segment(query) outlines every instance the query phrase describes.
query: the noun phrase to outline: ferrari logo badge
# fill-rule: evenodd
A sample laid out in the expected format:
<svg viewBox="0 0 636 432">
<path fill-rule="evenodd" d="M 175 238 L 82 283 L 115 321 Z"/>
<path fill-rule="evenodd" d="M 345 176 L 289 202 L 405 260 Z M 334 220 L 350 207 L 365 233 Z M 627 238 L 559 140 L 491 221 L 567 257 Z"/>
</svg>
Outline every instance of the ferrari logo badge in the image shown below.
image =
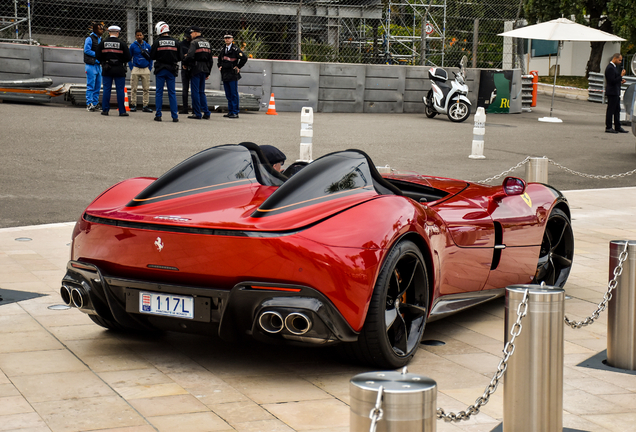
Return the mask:
<svg viewBox="0 0 636 432">
<path fill-rule="evenodd" d="M 159 237 L 157 237 L 157 238 L 154 243 L 154 244 L 157 248 L 160 253 L 164 247 L 164 245 L 161 238 Z"/>
<path fill-rule="evenodd" d="M 521 197 L 524 201 L 529 207 L 532 207 L 532 202 L 530 196 L 526 193 L 525 193 L 521 195 Z"/>
</svg>

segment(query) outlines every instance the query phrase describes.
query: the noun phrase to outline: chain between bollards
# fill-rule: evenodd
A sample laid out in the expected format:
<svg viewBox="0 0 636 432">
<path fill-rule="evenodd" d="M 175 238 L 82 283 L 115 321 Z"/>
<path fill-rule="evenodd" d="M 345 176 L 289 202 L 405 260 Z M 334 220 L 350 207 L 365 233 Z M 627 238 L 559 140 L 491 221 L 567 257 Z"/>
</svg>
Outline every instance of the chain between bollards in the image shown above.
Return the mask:
<svg viewBox="0 0 636 432">
<path fill-rule="evenodd" d="M 369 417 L 371 421 L 369 432 L 376 432 L 377 422 L 381 420 L 383 416 L 382 401 L 384 387 L 380 386 L 378 390 L 378 393 L 375 406 L 370 412 Z"/>
<path fill-rule="evenodd" d="M 437 413 L 438 419 L 443 419 L 448 422 L 455 421 L 468 420 L 471 416 L 479 413 L 482 406 L 486 405 L 489 401 L 490 396 L 496 392 L 499 382 L 503 376 L 507 368 L 507 364 L 515 349 L 514 341 L 521 332 L 522 328 L 521 319 L 527 315 L 529 292 L 526 288 L 522 302 L 517 306 L 517 319 L 510 330 L 511 338 L 506 344 L 503 349 L 504 357 L 499 363 L 497 371 L 491 380 L 490 384 L 486 388 L 482 396 L 476 399 L 475 404 L 468 406 L 466 411 L 461 411 L 457 413 L 446 413 L 443 408 L 438 408 Z"/>
<path fill-rule="evenodd" d="M 619 262 L 613 271 L 613 277 L 608 284 L 608 288 L 597 308 L 592 314 L 584 320 L 577 322 L 569 320 L 567 316 L 564 319 L 565 324 L 574 329 L 578 329 L 584 326 L 591 325 L 595 320 L 599 318 L 600 313 L 604 311 L 612 297 L 612 291 L 617 287 L 617 278 L 622 274 L 624 262 L 628 259 L 628 246 L 629 242 L 626 242 L 623 250 L 619 256 Z"/>
</svg>

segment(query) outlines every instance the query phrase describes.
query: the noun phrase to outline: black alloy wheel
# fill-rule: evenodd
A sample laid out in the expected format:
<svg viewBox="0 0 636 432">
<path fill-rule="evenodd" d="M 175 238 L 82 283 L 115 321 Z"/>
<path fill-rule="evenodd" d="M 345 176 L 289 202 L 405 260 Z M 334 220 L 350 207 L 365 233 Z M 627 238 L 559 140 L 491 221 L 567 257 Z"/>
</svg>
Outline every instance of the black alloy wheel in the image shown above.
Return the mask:
<svg viewBox="0 0 636 432">
<path fill-rule="evenodd" d="M 427 322 L 429 303 L 429 292 L 427 270 L 422 254 L 415 244 L 410 241 L 401 241 L 391 250 L 384 263 L 376 283 L 364 326 L 358 340 L 352 347 L 353 354 L 361 361 L 380 367 L 389 369 L 402 367 L 410 361 L 419 346 Z"/>
<path fill-rule="evenodd" d="M 548 286 L 563 287 L 567 280 L 572 266 L 574 250 L 574 238 L 570 220 L 566 214 L 560 209 L 554 209 L 551 213 L 547 221 L 541 246 L 535 277 L 533 282 L 539 284 L 543 282 Z"/>
<path fill-rule="evenodd" d="M 429 90 L 429 91 L 426 97 L 423 97 L 423 101 L 425 105 L 425 114 L 427 118 L 432 118 L 436 116 L 437 115 L 437 111 L 433 108 L 433 90 Z"/>
</svg>

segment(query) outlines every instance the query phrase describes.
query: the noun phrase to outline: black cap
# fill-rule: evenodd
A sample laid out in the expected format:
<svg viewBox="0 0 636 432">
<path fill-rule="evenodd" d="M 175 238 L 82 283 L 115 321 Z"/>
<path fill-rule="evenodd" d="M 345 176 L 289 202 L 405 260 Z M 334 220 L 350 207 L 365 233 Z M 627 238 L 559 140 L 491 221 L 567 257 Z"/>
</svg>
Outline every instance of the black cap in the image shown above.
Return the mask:
<svg viewBox="0 0 636 432">
<path fill-rule="evenodd" d="M 284 162 L 286 158 L 285 154 L 277 148 L 273 146 L 269 145 L 259 145 L 263 153 L 268 160 L 271 165 Z"/>
<path fill-rule="evenodd" d="M 190 27 L 189 31 L 190 33 L 195 32 L 201 33 L 201 28 L 197 26 L 194 26 Z"/>
</svg>

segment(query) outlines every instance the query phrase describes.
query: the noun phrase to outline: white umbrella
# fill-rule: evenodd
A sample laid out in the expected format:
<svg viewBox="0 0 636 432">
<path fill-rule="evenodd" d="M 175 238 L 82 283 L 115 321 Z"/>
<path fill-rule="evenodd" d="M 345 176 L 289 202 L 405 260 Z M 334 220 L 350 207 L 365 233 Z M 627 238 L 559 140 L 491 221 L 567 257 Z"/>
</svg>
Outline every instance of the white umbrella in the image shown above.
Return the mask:
<svg viewBox="0 0 636 432">
<path fill-rule="evenodd" d="M 550 117 L 542 117 L 538 121 L 559 122 L 562 120 L 552 116 L 553 105 L 559 54 L 561 45 L 563 41 L 601 41 L 620 42 L 626 40 L 606 32 L 579 24 L 565 18 L 560 18 L 550 21 L 516 29 L 498 34 L 501 36 L 519 38 L 559 41 L 557 52 L 557 58 L 555 68 L 554 82 L 550 114 Z"/>
</svg>

